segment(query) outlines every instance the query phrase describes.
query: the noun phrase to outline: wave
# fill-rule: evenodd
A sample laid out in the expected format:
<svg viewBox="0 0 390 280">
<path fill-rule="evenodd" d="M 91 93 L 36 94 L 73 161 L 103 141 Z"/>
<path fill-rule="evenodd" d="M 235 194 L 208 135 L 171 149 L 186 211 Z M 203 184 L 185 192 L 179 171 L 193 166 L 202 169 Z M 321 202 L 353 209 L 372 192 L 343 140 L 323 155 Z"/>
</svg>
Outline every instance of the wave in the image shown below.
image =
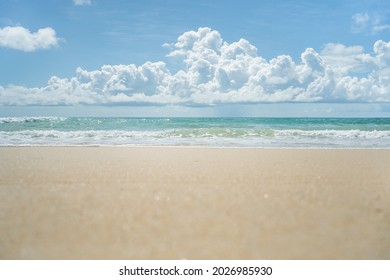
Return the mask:
<svg viewBox="0 0 390 280">
<path fill-rule="evenodd" d="M 218 146 L 273 147 L 360 147 L 368 148 L 372 147 L 381 148 L 390 148 L 390 130 L 373 130 L 369 131 L 361 130 L 310 130 L 288 129 L 283 130 L 277 129 L 238 129 L 216 128 L 194 128 L 190 129 L 141 130 L 73 130 L 69 131 L 53 130 L 30 130 L 8 131 L 0 131 L 0 146 L 41 146 L 92 145 L 105 146 L 103 145 L 122 146 L 137 146 L 148 145 L 152 146 L 161 145 L 185 145 Z"/>
<path fill-rule="evenodd" d="M 223 137 L 232 138 L 247 138 L 254 137 L 277 138 L 317 138 L 350 139 L 354 139 L 358 138 L 363 139 L 373 139 L 390 138 L 390 130 L 376 130 L 368 131 L 355 129 L 351 130 L 311 130 L 289 129 L 280 130 L 276 129 L 238 129 L 216 128 L 202 128 L 200 129 L 182 129 L 169 131 L 168 135 L 173 136 L 187 138 Z"/>
<path fill-rule="evenodd" d="M 5 118 L 0 118 L 0 123 L 23 123 L 42 122 L 55 122 L 64 121 L 68 118 L 60 117 L 3 117 Z"/>
<path fill-rule="evenodd" d="M 299 137 L 322 138 L 347 139 L 375 139 L 390 138 L 390 130 L 381 131 L 377 130 L 368 131 L 355 129 L 351 130 L 308 130 L 310 131 L 302 130 L 293 129 L 289 130 L 275 130 L 275 136 L 284 137 Z"/>
<path fill-rule="evenodd" d="M 161 132 L 143 131 L 93 130 L 66 131 L 49 130 L 24 130 L 20 131 L 14 131 L 10 132 L 6 131 L 0 131 L 0 146 L 22 146 L 26 145 L 31 146 L 47 146 L 82 145 L 123 145 L 143 143 L 160 138 L 164 138 L 164 136 Z"/>
</svg>

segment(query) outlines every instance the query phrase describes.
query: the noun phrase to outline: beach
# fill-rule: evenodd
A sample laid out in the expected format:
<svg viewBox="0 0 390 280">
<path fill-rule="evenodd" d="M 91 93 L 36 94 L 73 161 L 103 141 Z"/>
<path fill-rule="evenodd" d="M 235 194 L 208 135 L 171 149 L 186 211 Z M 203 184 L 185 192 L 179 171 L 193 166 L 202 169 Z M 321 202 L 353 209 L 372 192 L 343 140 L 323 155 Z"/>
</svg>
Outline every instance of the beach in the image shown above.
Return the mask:
<svg viewBox="0 0 390 280">
<path fill-rule="evenodd" d="M 0 259 L 390 259 L 390 150 L 349 149 L 292 149 L 169 147 L 0 147 Z"/>
</svg>

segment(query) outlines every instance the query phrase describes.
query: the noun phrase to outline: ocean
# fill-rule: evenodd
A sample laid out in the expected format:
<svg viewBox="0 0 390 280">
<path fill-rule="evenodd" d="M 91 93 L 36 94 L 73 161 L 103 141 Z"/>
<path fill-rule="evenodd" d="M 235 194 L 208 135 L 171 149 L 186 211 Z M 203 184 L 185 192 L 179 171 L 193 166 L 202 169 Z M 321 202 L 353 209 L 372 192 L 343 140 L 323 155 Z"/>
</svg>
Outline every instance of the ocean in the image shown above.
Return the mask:
<svg viewBox="0 0 390 280">
<path fill-rule="evenodd" d="M 0 118 L 0 146 L 188 146 L 211 147 L 246 147 L 269 148 L 313 148 L 390 149 L 390 118 L 122 118 L 56 117 L 11 117 L 7 118 Z"/>
</svg>

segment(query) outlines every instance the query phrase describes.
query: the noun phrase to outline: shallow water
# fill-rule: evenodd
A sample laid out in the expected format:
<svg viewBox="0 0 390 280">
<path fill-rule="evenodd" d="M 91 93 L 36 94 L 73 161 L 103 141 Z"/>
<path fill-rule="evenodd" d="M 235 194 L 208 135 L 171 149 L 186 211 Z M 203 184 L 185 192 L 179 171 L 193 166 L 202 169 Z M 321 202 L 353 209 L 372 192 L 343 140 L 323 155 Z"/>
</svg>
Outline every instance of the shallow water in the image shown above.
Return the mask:
<svg viewBox="0 0 390 280">
<path fill-rule="evenodd" d="M 390 149 L 390 119 L 386 118 L 89 118 L 33 117 L 11 117 L 9 118 L 0 118 L 0 146 L 200 146 L 223 147 L 284 147 L 307 148 L 353 148 Z"/>
</svg>

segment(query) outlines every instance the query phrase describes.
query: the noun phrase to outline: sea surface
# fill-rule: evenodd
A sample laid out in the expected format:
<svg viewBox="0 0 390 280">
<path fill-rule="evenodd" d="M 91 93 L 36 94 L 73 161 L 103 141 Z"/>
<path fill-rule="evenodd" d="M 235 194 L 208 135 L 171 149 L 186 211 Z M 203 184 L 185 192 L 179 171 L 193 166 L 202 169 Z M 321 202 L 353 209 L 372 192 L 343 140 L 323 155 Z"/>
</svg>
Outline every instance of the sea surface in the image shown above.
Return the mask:
<svg viewBox="0 0 390 280">
<path fill-rule="evenodd" d="M 85 118 L 71 117 L 67 118 L 59 117 L 11 117 L 7 118 L 0 118 L 0 146 L 178 146 L 223 147 L 296 148 L 311 148 L 390 149 L 390 118 L 119 118 Z"/>
</svg>

